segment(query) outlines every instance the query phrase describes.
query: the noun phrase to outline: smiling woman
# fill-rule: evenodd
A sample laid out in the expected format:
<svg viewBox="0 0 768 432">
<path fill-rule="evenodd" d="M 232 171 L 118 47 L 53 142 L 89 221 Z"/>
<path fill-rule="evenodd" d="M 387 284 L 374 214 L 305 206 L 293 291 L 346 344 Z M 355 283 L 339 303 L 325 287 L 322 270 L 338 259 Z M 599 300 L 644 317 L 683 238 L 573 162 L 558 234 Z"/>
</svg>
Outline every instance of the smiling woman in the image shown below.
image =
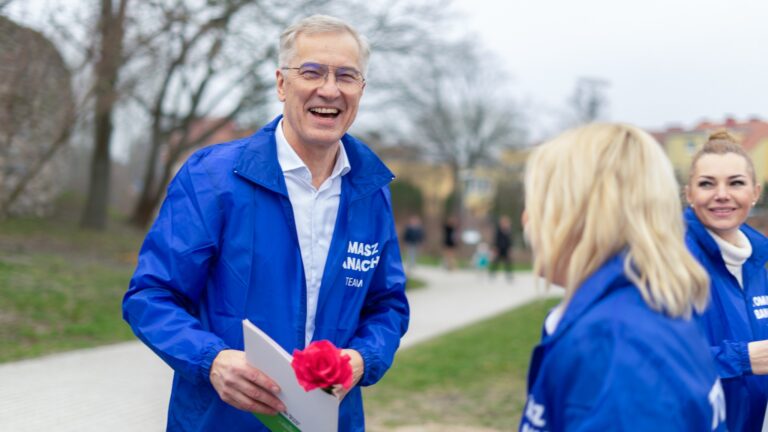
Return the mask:
<svg viewBox="0 0 768 432">
<path fill-rule="evenodd" d="M 719 132 L 711 135 L 708 144 L 694 157 L 689 183 L 686 187 L 686 197 L 697 216 L 707 228 L 729 242 L 738 245 L 739 239 L 739 228 L 746 220 L 752 207 L 756 204 L 762 188 L 757 184 L 753 163 L 746 153 L 727 132 Z"/>
<path fill-rule="evenodd" d="M 726 401 L 728 429 L 737 431 L 748 430 L 760 430 L 764 423 L 768 393 L 768 331 L 768 295 L 768 281 L 765 264 L 768 259 L 768 239 L 745 223 L 751 209 L 760 197 L 761 189 L 757 183 L 753 164 L 749 156 L 729 133 L 722 131 L 712 135 L 702 149 L 694 156 L 685 193 L 690 206 L 686 211 L 687 230 L 686 241 L 690 250 L 707 270 L 711 280 L 711 302 L 702 319 L 719 374 L 722 378 Z"/>
</svg>

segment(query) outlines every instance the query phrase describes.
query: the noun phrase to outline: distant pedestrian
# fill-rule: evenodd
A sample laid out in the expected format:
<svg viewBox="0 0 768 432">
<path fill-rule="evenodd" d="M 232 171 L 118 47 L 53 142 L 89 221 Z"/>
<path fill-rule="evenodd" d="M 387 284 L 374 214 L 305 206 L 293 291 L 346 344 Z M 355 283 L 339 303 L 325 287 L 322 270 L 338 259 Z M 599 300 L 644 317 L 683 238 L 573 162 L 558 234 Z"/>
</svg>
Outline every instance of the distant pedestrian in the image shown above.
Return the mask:
<svg viewBox="0 0 768 432">
<path fill-rule="evenodd" d="M 481 241 L 477 244 L 475 252 L 473 256 L 473 264 L 475 268 L 479 271 L 484 274 L 486 273 L 489 267 L 491 256 L 491 250 L 489 246 L 486 242 Z"/>
<path fill-rule="evenodd" d="M 446 220 L 443 226 L 443 264 L 447 270 L 453 270 L 456 266 L 456 250 L 457 246 L 456 237 L 456 233 L 458 226 L 457 217 L 450 215 Z"/>
<path fill-rule="evenodd" d="M 403 240 L 406 246 L 407 259 L 406 266 L 409 271 L 415 268 L 420 249 L 425 237 L 423 225 L 420 216 L 413 214 L 410 217 L 404 231 Z"/>
<path fill-rule="evenodd" d="M 504 263 L 504 269 L 507 279 L 512 279 L 512 257 L 511 252 L 512 244 L 512 234 L 511 221 L 509 217 L 505 215 L 500 217 L 496 229 L 493 246 L 493 259 L 490 268 L 491 277 L 495 275 L 500 263 Z"/>
</svg>

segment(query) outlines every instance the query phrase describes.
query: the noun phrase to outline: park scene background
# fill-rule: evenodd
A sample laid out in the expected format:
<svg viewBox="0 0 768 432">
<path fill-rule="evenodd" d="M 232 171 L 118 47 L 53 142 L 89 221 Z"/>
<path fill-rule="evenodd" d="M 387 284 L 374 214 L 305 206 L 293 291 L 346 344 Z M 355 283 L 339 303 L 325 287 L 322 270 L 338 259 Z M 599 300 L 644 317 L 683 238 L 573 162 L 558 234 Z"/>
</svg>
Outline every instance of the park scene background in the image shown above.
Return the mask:
<svg viewBox="0 0 768 432">
<path fill-rule="evenodd" d="M 513 0 L 504 6 L 458 0 L 363 1 L 209 0 L 81 0 L 0 0 L 0 366 L 61 353 L 135 340 L 119 311 L 143 236 L 163 198 L 168 181 L 191 153 L 204 146 L 248 136 L 281 111 L 273 88 L 279 31 L 300 17 L 322 12 L 348 20 L 372 41 L 373 52 L 360 114 L 350 132 L 370 145 L 397 176 L 391 187 L 399 233 L 411 215 L 420 215 L 426 233 L 416 268 L 409 271 L 409 296 L 441 290 L 428 275 L 441 269 L 442 224 L 450 215 L 459 219 L 459 270 L 467 292 L 480 296 L 503 283 L 511 291 L 529 283 L 530 253 L 522 239 L 523 169 L 529 149 L 567 128 L 594 121 L 627 121 L 649 130 L 666 150 L 683 184 L 690 158 L 713 130 L 728 128 L 753 158 L 759 180 L 768 181 L 767 65 L 758 50 L 768 41 L 767 10 L 759 1 L 683 2 L 676 6 L 652 2 L 633 12 L 596 0 L 570 5 L 563 1 L 547 12 Z M 514 430 L 525 400 L 525 377 L 530 351 L 539 338 L 541 321 L 556 300 L 544 292 L 532 302 L 440 334 L 402 350 L 388 376 L 365 393 L 367 417 L 380 430 Z M 513 282 L 490 278 L 472 261 L 479 243 L 491 243 L 496 223 L 503 214 L 513 221 L 513 254 L 517 272 Z M 765 199 L 753 213 L 752 225 L 768 230 Z M 623 40 L 621 26 L 641 35 L 635 40 Z M 681 65 L 660 56 L 669 51 Z"/>
</svg>

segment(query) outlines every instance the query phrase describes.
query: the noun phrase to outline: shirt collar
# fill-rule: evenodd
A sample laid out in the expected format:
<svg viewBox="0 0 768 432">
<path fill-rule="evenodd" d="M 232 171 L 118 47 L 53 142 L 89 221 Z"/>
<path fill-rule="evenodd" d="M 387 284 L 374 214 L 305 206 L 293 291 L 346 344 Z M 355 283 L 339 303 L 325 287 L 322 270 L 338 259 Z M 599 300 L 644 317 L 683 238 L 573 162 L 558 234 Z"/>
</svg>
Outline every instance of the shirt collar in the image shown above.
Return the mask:
<svg viewBox="0 0 768 432">
<path fill-rule="evenodd" d="M 276 128 L 275 136 L 277 147 L 277 157 L 283 173 L 302 169 L 309 175 L 309 170 L 306 165 L 301 159 L 286 139 L 282 128 L 283 120 L 281 119 Z M 347 154 L 343 144 L 339 141 L 339 150 L 334 167 L 330 176 L 330 179 L 347 174 L 351 168 Z"/>
<path fill-rule="evenodd" d="M 737 266 L 741 266 L 752 254 L 752 247 L 750 241 L 741 230 L 736 231 L 737 240 L 739 244 L 739 246 L 730 243 L 719 236 L 714 232 L 708 229 L 707 231 L 715 241 L 720 249 L 721 253 L 726 264 Z"/>
</svg>

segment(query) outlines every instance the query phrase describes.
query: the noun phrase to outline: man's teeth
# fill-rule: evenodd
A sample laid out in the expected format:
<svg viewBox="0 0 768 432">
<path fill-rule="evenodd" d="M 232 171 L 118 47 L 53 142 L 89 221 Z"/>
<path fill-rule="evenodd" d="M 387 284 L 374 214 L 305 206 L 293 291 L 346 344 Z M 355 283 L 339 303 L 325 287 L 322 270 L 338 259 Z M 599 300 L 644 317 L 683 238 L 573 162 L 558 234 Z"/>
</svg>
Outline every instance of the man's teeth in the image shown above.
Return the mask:
<svg viewBox="0 0 768 432">
<path fill-rule="evenodd" d="M 310 111 L 311 111 L 318 114 L 338 114 L 339 110 L 335 108 L 311 108 Z"/>
</svg>

